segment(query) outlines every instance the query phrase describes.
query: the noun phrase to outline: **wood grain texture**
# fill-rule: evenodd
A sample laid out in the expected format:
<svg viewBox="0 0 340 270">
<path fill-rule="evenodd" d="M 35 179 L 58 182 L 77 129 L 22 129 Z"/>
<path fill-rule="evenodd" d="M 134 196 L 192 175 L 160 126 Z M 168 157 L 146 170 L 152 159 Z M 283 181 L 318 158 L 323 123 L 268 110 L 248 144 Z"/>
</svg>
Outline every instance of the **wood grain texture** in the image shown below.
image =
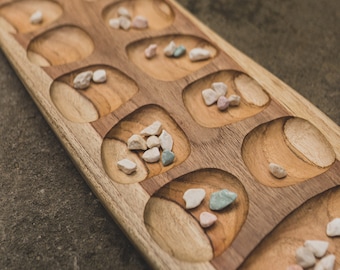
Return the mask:
<svg viewBox="0 0 340 270">
<path fill-rule="evenodd" d="M 287 86 L 220 38 L 194 18 L 173 1 L 165 1 L 161 6 L 152 4 L 160 1 L 130 1 L 129 7 L 134 13 L 141 12 L 144 4 L 152 26 L 145 30 L 113 30 L 108 25 L 108 19 L 123 2 L 102 1 L 92 2 L 59 0 L 64 14 L 57 20 L 26 33 L 10 34 L 16 26 L 7 18 L 0 20 L 0 42 L 1 46 L 43 114 L 67 150 L 87 182 L 107 209 L 154 268 L 189 269 L 223 269 L 227 264 L 230 269 L 236 269 L 267 235 L 286 217 L 306 201 L 329 189 L 339 185 L 339 127 L 308 102 Z M 190 244 L 185 241 L 179 245 L 186 250 L 184 259 L 172 256 L 171 248 L 160 249 L 157 238 L 150 235 L 144 220 L 146 216 L 152 218 L 152 227 L 162 223 L 146 210 L 146 205 L 155 205 L 158 212 L 167 207 L 167 203 L 155 199 L 178 179 L 205 168 L 212 175 L 211 170 L 216 169 L 223 172 L 220 176 L 222 182 L 227 180 L 230 174 L 235 178 L 247 207 L 241 207 L 231 220 L 221 217 L 221 226 L 231 225 L 233 233 L 221 241 L 222 230 L 211 230 L 204 235 L 197 227 L 197 213 L 179 219 L 187 221 L 185 230 L 200 236 L 196 240 L 204 244 L 209 237 L 212 247 L 203 261 L 199 262 L 187 254 Z M 156 164 L 146 165 L 135 155 L 125 150 L 125 143 L 128 136 L 160 117 L 175 137 L 176 153 L 180 162 L 176 162 L 167 170 Z M 246 74 L 256 86 L 256 95 L 239 92 L 244 100 L 235 116 L 223 118 L 234 111 L 219 115 L 217 120 L 211 120 L 219 113 L 215 110 L 206 114 L 207 109 L 202 102 L 198 103 L 201 87 L 210 85 L 215 79 L 227 81 L 232 92 L 246 82 L 233 82 L 235 74 Z M 161 55 L 149 62 L 141 54 L 147 42 L 159 42 L 161 49 L 169 40 L 177 39 L 189 47 L 203 44 L 213 51 L 213 58 L 194 64 L 186 57 L 173 61 Z M 91 88 L 80 96 L 74 92 L 69 94 L 71 77 L 79 71 L 96 66 L 108 67 L 110 77 L 117 83 L 130 84 L 133 94 L 117 102 L 116 97 L 120 98 L 128 90 L 109 81 L 109 89 Z M 275 184 L 264 185 L 255 180 L 253 167 L 260 173 L 267 174 L 268 153 L 272 156 L 281 158 L 284 163 L 289 155 L 296 178 L 304 180 L 280 182 L 289 184 L 274 188 Z M 294 127 L 286 132 L 289 142 L 285 140 L 282 120 L 291 119 L 300 119 L 315 126 L 319 131 L 313 130 L 311 142 L 322 138 L 314 149 L 319 154 L 311 156 L 303 144 L 295 141 L 304 131 Z M 119 174 L 114 164 L 116 152 L 133 156 L 141 166 L 142 172 L 133 179 Z M 175 188 L 178 193 L 172 200 L 178 201 L 183 190 Z M 264 144 L 266 151 L 265 158 L 259 158 Z M 89 117 L 80 111 L 90 109 Z M 160 108 L 150 112 L 141 108 Z M 170 245 L 162 235 L 163 245 Z M 332 205 L 338 205 L 338 201 L 332 198 Z M 213 185 L 208 182 L 203 184 L 213 189 Z M 248 160 L 248 152 L 254 155 Z M 186 212 L 178 210 L 182 217 Z M 168 207 L 176 212 L 177 207 Z M 68 102 L 62 102 L 65 95 Z M 284 199 L 284 204 L 276 203 Z M 206 251 L 211 248 L 203 245 Z M 170 224 L 177 224 L 172 219 Z"/>
</svg>

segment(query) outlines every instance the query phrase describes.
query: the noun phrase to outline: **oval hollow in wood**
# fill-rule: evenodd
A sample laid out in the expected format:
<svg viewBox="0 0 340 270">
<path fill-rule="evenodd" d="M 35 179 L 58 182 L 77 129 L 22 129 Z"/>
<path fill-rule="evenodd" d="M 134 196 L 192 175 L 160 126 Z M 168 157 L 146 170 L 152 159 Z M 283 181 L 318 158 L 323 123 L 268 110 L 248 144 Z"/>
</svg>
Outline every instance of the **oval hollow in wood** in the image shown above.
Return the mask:
<svg viewBox="0 0 340 270">
<path fill-rule="evenodd" d="M 217 50 L 206 40 L 190 35 L 165 35 L 167 36 L 162 36 L 139 40 L 132 43 L 127 46 L 126 51 L 129 58 L 135 65 L 148 75 L 156 79 L 164 81 L 173 81 L 184 77 L 200 69 L 204 66 L 210 63 L 213 58 L 217 56 Z M 187 51 L 196 47 L 201 47 L 211 51 L 211 58 L 202 61 L 192 62 L 189 58 L 188 53 L 178 58 L 166 56 L 163 51 L 164 49 L 171 41 L 175 42 L 177 46 L 184 45 Z M 151 59 L 146 59 L 144 55 L 144 50 L 151 44 L 157 44 L 157 54 Z"/>
<path fill-rule="evenodd" d="M 102 160 L 104 169 L 113 181 L 126 184 L 136 183 L 165 172 L 182 163 L 190 155 L 190 144 L 185 134 L 172 117 L 164 109 L 157 105 L 146 105 L 135 111 L 121 120 L 108 132 L 103 141 L 102 148 Z M 176 155 L 173 163 L 167 166 L 163 166 L 161 160 L 154 163 L 146 163 L 142 158 L 144 151 L 140 150 L 136 151 L 131 151 L 127 149 L 127 140 L 134 134 L 139 134 L 145 128 L 149 126 L 156 121 L 160 121 L 164 130 L 166 130 L 172 137 L 174 142 L 172 152 Z M 139 165 L 137 163 L 137 173 L 127 176 L 122 172 L 121 172 L 116 165 L 117 161 L 124 158 L 126 154 L 133 155 L 135 164 L 137 158 Z M 138 170 L 142 170 L 141 174 Z"/>
<path fill-rule="evenodd" d="M 80 69 L 60 77 L 53 82 L 50 89 L 50 93 L 51 99 L 61 114 L 67 119 L 73 122 L 85 123 L 94 121 L 112 112 L 128 101 L 130 99 L 138 92 L 138 86 L 132 79 L 117 69 L 108 66 L 96 65 Z M 107 79 L 104 83 L 95 83 L 91 81 L 90 85 L 86 90 L 73 89 L 73 80 L 76 75 L 84 71 L 94 71 L 99 69 L 103 69 L 106 71 Z"/>
<path fill-rule="evenodd" d="M 328 170 L 335 160 L 335 154 L 333 149 L 321 132 L 314 126 L 307 121 L 300 118 L 284 117 L 263 124 L 257 127 L 247 134 L 243 142 L 242 149 L 242 156 L 244 161 L 250 172 L 256 180 L 265 185 L 273 187 L 283 187 L 293 185 L 307 180 L 323 173 Z M 269 172 L 269 163 L 276 163 L 285 169 L 287 173 L 286 177 L 280 180 L 276 178 Z M 322 160 L 312 159 L 316 156 L 324 158 Z"/>
<path fill-rule="evenodd" d="M 210 260 L 224 252 L 232 242 L 237 235 L 245 220 L 248 212 L 248 197 L 242 183 L 234 176 L 224 171 L 216 169 L 202 169 L 185 175 L 172 181 L 163 187 L 152 196 L 146 206 L 144 214 L 144 220 L 149 233 L 162 248 L 178 259 L 193 262 L 202 262 Z M 233 203 L 223 210 L 219 211 L 212 211 L 209 207 L 209 199 L 211 194 L 222 189 L 227 189 L 233 192 L 237 193 L 238 197 Z M 186 204 L 183 198 L 183 194 L 188 190 L 193 188 L 202 188 L 206 191 L 206 195 L 203 201 L 198 207 L 191 209 L 185 209 Z M 217 220 L 215 224 L 208 228 L 199 228 L 200 216 L 201 212 L 210 212 L 217 216 Z M 210 247 L 206 247 L 206 239 L 209 238 Z M 191 233 L 184 237 L 187 231 Z M 204 250 L 205 254 L 201 255 Z M 199 251 L 195 250 L 199 247 Z"/>
<path fill-rule="evenodd" d="M 240 121 L 257 114 L 266 108 L 270 102 L 270 97 L 266 92 L 256 81 L 245 74 L 234 70 L 222 70 L 204 77 L 187 86 L 182 93 L 182 97 L 186 108 L 194 120 L 200 125 L 204 127 L 213 128 L 219 127 Z M 224 111 L 219 110 L 216 104 L 212 104 L 211 106 L 207 106 L 204 102 L 202 95 L 203 90 L 211 87 L 213 82 L 224 82 L 228 88 L 226 96 L 227 97 L 234 94 L 241 96 L 241 100 L 240 105 L 234 107 L 230 106 Z"/>
<path fill-rule="evenodd" d="M 40 28 L 44 27 L 57 20 L 63 13 L 61 6 L 57 2 L 51 1 L 27 0 L 29 1 L 18 1 L 11 3 L 5 5 L 0 8 L 0 16 L 4 17 L 19 33 L 25 33 L 34 31 Z M 42 22 L 38 24 L 30 24 L 30 18 L 33 13 L 37 11 L 38 10 L 42 11 L 43 17 Z"/>
<path fill-rule="evenodd" d="M 75 26 L 61 26 L 48 31 L 38 36 L 32 40 L 27 49 L 27 58 L 33 63 L 44 66 L 48 63 L 52 66 L 62 65 L 81 60 L 89 56 L 94 51 L 94 43 L 87 33 Z M 43 57 L 46 61 L 45 62 L 41 60 Z M 37 57 L 38 54 L 41 57 Z"/>
</svg>

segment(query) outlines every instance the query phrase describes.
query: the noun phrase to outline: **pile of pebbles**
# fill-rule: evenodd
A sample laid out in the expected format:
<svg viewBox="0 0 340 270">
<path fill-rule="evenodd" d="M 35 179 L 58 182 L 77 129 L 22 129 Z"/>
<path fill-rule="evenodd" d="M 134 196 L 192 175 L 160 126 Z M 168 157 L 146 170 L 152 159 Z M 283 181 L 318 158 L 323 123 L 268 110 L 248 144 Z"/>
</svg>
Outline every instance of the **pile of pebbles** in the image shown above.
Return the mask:
<svg viewBox="0 0 340 270">
<path fill-rule="evenodd" d="M 128 149 L 132 151 L 136 150 L 139 151 L 141 150 L 144 151 L 142 158 L 145 162 L 150 163 L 155 163 L 161 160 L 163 166 L 167 166 L 173 163 L 175 158 L 174 152 L 172 152 L 173 144 L 173 139 L 171 135 L 162 127 L 162 123 L 160 121 L 156 121 L 141 131 L 140 134 L 134 134 L 128 139 L 127 144 Z M 118 168 L 127 174 L 131 174 L 137 170 L 137 165 L 132 161 L 128 159 L 123 159 L 117 162 Z"/>
<path fill-rule="evenodd" d="M 288 266 L 286 270 L 301 270 L 307 268 L 313 267 L 314 265 L 314 270 L 333 270 L 334 268 L 336 258 L 334 254 L 330 254 L 326 255 L 329 244 L 327 241 L 315 240 L 306 240 L 303 246 L 297 248 L 295 255 L 297 264 Z M 340 218 L 336 218 L 327 224 L 326 232 L 327 236 L 332 237 L 340 236 Z M 320 260 L 317 262 L 317 258 Z"/>
<path fill-rule="evenodd" d="M 73 87 L 76 89 L 81 89 L 83 90 L 89 87 L 91 82 L 91 80 L 96 83 L 102 83 L 106 82 L 107 79 L 106 72 L 104 69 L 98 69 L 94 71 L 85 71 L 78 74 L 76 76 L 73 81 Z"/>
<path fill-rule="evenodd" d="M 138 15 L 133 18 L 132 17 L 129 11 L 124 7 L 122 7 L 118 8 L 117 13 L 118 17 L 109 19 L 109 24 L 111 28 L 118 29 L 129 30 L 131 27 L 137 29 L 145 29 L 149 27 L 148 20 L 148 19 L 143 16 L 139 15 Z"/>
<path fill-rule="evenodd" d="M 237 194 L 227 189 L 222 189 L 211 194 L 209 202 L 209 206 L 210 210 L 214 211 L 218 211 L 222 210 L 234 202 L 237 198 Z M 185 191 L 183 197 L 186 204 L 185 209 L 192 209 L 197 207 L 201 204 L 204 199 L 206 195 L 206 191 L 201 188 L 193 188 Z M 200 215 L 200 224 L 202 228 L 207 228 L 213 225 L 217 220 L 217 216 L 212 213 L 204 211 Z"/>
</svg>

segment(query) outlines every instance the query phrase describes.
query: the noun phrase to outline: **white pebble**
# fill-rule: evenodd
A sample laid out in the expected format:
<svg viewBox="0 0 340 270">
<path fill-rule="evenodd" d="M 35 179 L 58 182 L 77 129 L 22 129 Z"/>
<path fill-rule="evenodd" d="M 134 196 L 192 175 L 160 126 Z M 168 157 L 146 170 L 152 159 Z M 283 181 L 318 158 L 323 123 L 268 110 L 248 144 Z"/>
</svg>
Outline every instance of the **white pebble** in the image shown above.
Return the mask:
<svg viewBox="0 0 340 270">
<path fill-rule="evenodd" d="M 314 255 L 315 256 L 319 258 L 324 256 L 328 248 L 329 244 L 327 241 L 315 240 L 306 240 L 304 244 L 304 246 L 312 251 Z"/>
<path fill-rule="evenodd" d="M 41 11 L 39 10 L 35 11 L 30 17 L 30 23 L 33 24 L 39 24 L 41 23 L 43 19 L 43 15 Z"/>
<path fill-rule="evenodd" d="M 140 135 L 134 134 L 129 138 L 127 143 L 129 151 L 130 150 L 146 150 L 147 148 L 146 142 Z"/>
<path fill-rule="evenodd" d="M 161 146 L 163 150 L 172 150 L 173 145 L 173 141 L 172 137 L 167 131 L 163 130 L 159 137 L 160 143 Z"/>
<path fill-rule="evenodd" d="M 211 55 L 210 51 L 202 48 L 193 48 L 189 53 L 189 59 L 192 61 L 196 61 L 205 60 L 211 57 Z"/>
<path fill-rule="evenodd" d="M 324 257 L 318 262 L 314 268 L 314 270 L 332 270 L 334 269 L 335 259 L 336 259 L 335 255 L 331 254 Z"/>
<path fill-rule="evenodd" d="M 279 165 L 274 163 L 270 163 L 269 166 L 269 170 L 271 174 L 275 177 L 280 179 L 286 177 L 287 175 L 287 173 L 285 169 Z"/>
<path fill-rule="evenodd" d="M 153 135 L 149 137 L 148 138 L 146 141 L 147 146 L 148 148 L 159 147 L 160 145 L 160 141 L 158 137 L 154 135 Z"/>
<path fill-rule="evenodd" d="M 227 85 L 225 83 L 221 82 L 214 82 L 211 86 L 213 90 L 217 93 L 218 97 L 223 96 L 225 96 L 227 92 Z"/>
<path fill-rule="evenodd" d="M 157 51 L 157 44 L 151 44 L 145 49 L 144 53 L 146 58 L 149 59 L 153 58 L 156 55 Z"/>
<path fill-rule="evenodd" d="M 107 78 L 106 75 L 106 71 L 103 69 L 99 69 L 93 72 L 92 80 L 96 83 L 101 83 L 105 82 Z"/>
<path fill-rule="evenodd" d="M 213 104 L 217 101 L 218 97 L 217 93 L 212 89 L 209 88 L 202 91 L 202 96 L 206 105 L 209 106 Z"/>
<path fill-rule="evenodd" d="M 222 111 L 226 110 L 229 106 L 229 102 L 228 98 L 227 98 L 224 96 L 220 96 L 217 101 L 217 108 L 221 111 Z"/>
<path fill-rule="evenodd" d="M 216 214 L 215 216 L 214 214 L 207 212 L 202 212 L 200 215 L 200 223 L 201 227 L 206 228 L 207 228 L 213 225 L 217 220 Z"/>
<path fill-rule="evenodd" d="M 162 123 L 160 121 L 156 121 L 144 129 L 139 133 L 143 136 L 159 135 L 161 133 L 162 129 Z"/>
<path fill-rule="evenodd" d="M 124 7 L 119 7 L 117 11 L 118 15 L 118 16 L 122 16 L 127 18 L 131 18 L 131 16 L 128 10 Z"/>
<path fill-rule="evenodd" d="M 113 18 L 109 20 L 109 24 L 111 28 L 118 29 L 119 29 L 120 25 L 120 19 L 118 18 Z"/>
<path fill-rule="evenodd" d="M 176 46 L 175 42 L 172 40 L 164 49 L 163 51 L 165 55 L 169 57 L 173 56 L 173 54 L 177 47 Z"/>
<path fill-rule="evenodd" d="M 135 17 L 132 22 L 132 26 L 135 28 L 139 29 L 143 29 L 148 28 L 148 20 L 144 17 L 139 15 Z"/>
<path fill-rule="evenodd" d="M 126 17 L 123 16 L 119 17 L 120 25 L 121 28 L 125 30 L 126 30 L 130 29 L 131 25 L 131 21 Z"/>
<path fill-rule="evenodd" d="M 340 236 L 340 218 L 336 218 L 334 219 L 330 222 L 327 224 L 327 228 L 326 232 L 328 236 L 332 237 L 336 236 Z"/>
<path fill-rule="evenodd" d="M 205 190 L 201 188 L 192 188 L 194 189 L 190 189 L 186 190 L 183 196 L 183 198 L 186 204 L 186 209 L 191 209 L 195 208 L 200 205 L 204 198 L 205 198 L 206 194 Z"/>
<path fill-rule="evenodd" d="M 237 95 L 232 95 L 228 97 L 229 101 L 229 105 L 232 106 L 239 106 L 241 97 Z"/>
<path fill-rule="evenodd" d="M 130 174 L 136 171 L 137 167 L 136 163 L 128 159 L 123 159 L 117 162 L 117 164 L 118 168 L 124 172 L 126 174 Z"/>
<path fill-rule="evenodd" d="M 75 77 L 73 81 L 73 85 L 75 89 L 87 89 L 85 88 L 89 87 L 93 74 L 93 72 L 91 71 L 85 71 L 80 73 Z"/>
<path fill-rule="evenodd" d="M 160 158 L 160 152 L 158 147 L 154 147 L 144 152 L 144 155 L 143 153 L 142 157 L 146 162 L 151 163 L 158 162 Z"/>
<path fill-rule="evenodd" d="M 299 247 L 296 251 L 295 258 L 296 256 L 296 262 L 304 268 L 307 268 L 313 266 L 316 262 L 316 260 L 312 252 L 308 248 L 304 247 Z"/>
</svg>

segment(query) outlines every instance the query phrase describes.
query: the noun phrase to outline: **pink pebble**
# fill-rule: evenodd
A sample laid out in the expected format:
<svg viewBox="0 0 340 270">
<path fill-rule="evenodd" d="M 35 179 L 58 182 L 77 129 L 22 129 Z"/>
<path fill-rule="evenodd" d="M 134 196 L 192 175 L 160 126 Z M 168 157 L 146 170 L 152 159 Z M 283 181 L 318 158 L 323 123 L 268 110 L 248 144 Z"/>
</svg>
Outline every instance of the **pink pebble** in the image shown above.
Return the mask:
<svg viewBox="0 0 340 270">
<path fill-rule="evenodd" d="M 150 59 L 156 55 L 157 48 L 157 44 L 153 44 L 149 45 L 145 50 L 144 53 L 146 58 L 149 59 Z"/>
<path fill-rule="evenodd" d="M 132 22 L 132 26 L 135 28 L 140 29 L 148 28 L 148 20 L 144 17 L 139 15 L 135 17 Z"/>
<path fill-rule="evenodd" d="M 200 215 L 200 225 L 204 228 L 206 228 L 211 226 L 217 221 L 217 217 L 215 215 L 208 212 L 202 212 Z"/>
<path fill-rule="evenodd" d="M 294 264 L 295 265 L 290 265 L 285 269 L 288 270 L 303 270 L 303 269 L 300 265 Z"/>
<path fill-rule="evenodd" d="M 229 102 L 228 98 L 227 98 L 224 96 L 220 96 L 217 101 L 217 105 L 218 109 L 222 111 L 226 110 L 229 106 Z"/>
</svg>

